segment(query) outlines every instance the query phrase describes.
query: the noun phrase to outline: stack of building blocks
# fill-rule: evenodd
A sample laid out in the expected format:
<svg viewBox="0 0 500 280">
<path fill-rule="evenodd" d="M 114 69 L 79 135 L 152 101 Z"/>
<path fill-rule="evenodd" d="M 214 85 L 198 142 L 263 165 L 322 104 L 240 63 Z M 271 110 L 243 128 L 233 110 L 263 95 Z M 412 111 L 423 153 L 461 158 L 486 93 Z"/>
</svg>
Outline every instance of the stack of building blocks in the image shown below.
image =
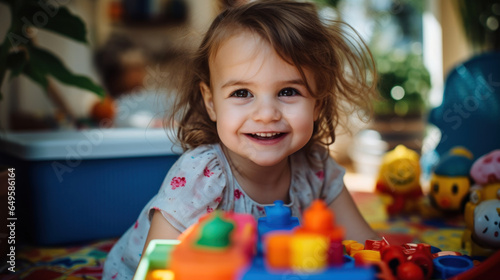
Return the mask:
<svg viewBox="0 0 500 280">
<path fill-rule="evenodd" d="M 201 218 L 199 222 L 181 235 L 180 240 L 153 240 L 148 247 L 133 280 L 181 280 L 185 279 L 226 280 L 244 280 L 301 279 L 305 277 L 312 280 L 333 279 L 348 279 L 352 280 L 367 279 L 447 279 L 451 277 L 455 279 L 472 279 L 467 272 L 472 269 L 473 263 L 471 258 L 456 252 L 444 252 L 427 244 L 414 244 L 392 245 L 385 240 L 368 240 L 363 244 L 350 240 L 344 240 L 344 229 L 335 224 L 335 216 L 323 201 L 319 200 L 313 202 L 309 208 L 304 211 L 302 225 L 297 218 L 291 216 L 290 210 L 280 201 L 276 201 L 274 206 L 265 207 L 267 216 L 256 221 L 251 215 L 229 212 L 215 211 Z M 481 274 L 485 271 L 475 266 L 476 271 Z M 500 254 L 493 256 L 496 261 L 500 261 Z M 495 268 L 485 265 L 486 272 Z"/>
</svg>

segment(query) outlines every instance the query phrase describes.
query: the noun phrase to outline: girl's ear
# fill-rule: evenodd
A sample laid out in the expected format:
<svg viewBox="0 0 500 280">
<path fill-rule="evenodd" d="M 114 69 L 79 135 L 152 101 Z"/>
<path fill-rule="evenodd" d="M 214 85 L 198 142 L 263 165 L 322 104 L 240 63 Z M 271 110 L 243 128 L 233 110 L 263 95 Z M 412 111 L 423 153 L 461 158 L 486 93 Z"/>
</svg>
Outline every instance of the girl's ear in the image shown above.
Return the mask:
<svg viewBox="0 0 500 280">
<path fill-rule="evenodd" d="M 207 112 L 211 120 L 215 122 L 216 120 L 216 115 L 214 107 L 213 96 L 209 86 L 205 83 L 204 82 L 200 82 L 200 89 L 204 102 Z"/>
</svg>

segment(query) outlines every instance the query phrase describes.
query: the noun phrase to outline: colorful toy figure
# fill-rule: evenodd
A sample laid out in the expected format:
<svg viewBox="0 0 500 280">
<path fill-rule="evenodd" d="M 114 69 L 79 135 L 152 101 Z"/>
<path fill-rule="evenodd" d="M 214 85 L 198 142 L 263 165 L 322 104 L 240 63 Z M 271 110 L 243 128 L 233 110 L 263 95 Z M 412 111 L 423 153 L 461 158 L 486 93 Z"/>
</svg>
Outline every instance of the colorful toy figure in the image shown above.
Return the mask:
<svg viewBox="0 0 500 280">
<path fill-rule="evenodd" d="M 429 197 L 432 206 L 444 213 L 462 213 L 469 196 L 469 192 L 471 184 L 470 171 L 473 161 L 473 156 L 466 148 L 458 147 L 453 149 L 446 155 L 441 158 L 434 170 L 431 176 Z"/>
<path fill-rule="evenodd" d="M 471 192 L 470 199 L 465 208 L 465 214 L 466 229 L 462 238 L 462 246 L 469 251 L 471 256 L 488 256 L 500 249 L 500 150 L 494 150 L 494 151 L 481 157 L 474 162 L 470 172 L 472 177 L 480 186 Z"/>
<path fill-rule="evenodd" d="M 402 145 L 398 145 L 395 149 L 386 153 L 383 157 L 377 180 L 376 187 L 376 192 L 390 196 L 392 200 L 387 209 L 388 214 L 392 215 L 405 212 L 417 211 L 419 198 L 423 196 L 422 190 L 420 184 L 420 173 L 419 156 L 417 152 L 409 149 Z"/>
</svg>

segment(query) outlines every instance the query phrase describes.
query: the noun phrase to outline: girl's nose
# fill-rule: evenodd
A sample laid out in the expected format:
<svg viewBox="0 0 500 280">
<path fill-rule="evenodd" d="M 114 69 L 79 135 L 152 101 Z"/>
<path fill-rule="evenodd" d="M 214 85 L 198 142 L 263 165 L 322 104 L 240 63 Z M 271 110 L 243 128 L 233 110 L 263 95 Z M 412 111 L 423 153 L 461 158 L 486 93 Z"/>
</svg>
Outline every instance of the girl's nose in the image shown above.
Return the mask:
<svg viewBox="0 0 500 280">
<path fill-rule="evenodd" d="M 256 102 L 253 114 L 253 119 L 254 121 L 265 122 L 271 122 L 280 120 L 282 116 L 282 113 L 278 103 L 276 100 L 268 99 L 262 99 L 264 100 L 260 100 L 260 102 Z"/>
</svg>

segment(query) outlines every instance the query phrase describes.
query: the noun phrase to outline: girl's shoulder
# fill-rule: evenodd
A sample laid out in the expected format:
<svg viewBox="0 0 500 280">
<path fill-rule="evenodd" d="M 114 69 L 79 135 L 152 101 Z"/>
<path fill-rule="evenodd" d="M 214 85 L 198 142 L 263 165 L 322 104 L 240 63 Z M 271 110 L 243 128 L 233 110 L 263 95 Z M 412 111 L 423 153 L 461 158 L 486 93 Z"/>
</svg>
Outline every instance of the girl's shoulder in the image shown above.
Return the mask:
<svg viewBox="0 0 500 280">
<path fill-rule="evenodd" d="M 204 144 L 206 145 L 201 145 L 195 148 L 187 150 L 181 155 L 178 161 L 183 162 L 198 162 L 202 160 L 207 161 L 220 160 L 219 157 L 218 151 L 217 144 Z"/>
<path fill-rule="evenodd" d="M 219 208 L 219 204 L 223 203 L 228 183 L 227 174 L 223 160 L 218 149 L 218 145 L 203 145 L 191 150 L 185 151 L 171 168 L 165 178 L 160 190 L 149 206 L 149 210 L 154 209 L 161 210 L 165 218 L 177 229 L 182 232 L 190 225 L 196 222 L 203 213 L 210 212 L 215 209 Z"/>
<path fill-rule="evenodd" d="M 172 167 L 168 173 L 172 173 L 193 178 L 196 177 L 204 177 L 208 178 L 215 177 L 219 177 L 226 174 L 224 162 L 217 144 L 208 144 L 199 146 L 193 149 L 188 150 L 183 153 Z"/>
</svg>

